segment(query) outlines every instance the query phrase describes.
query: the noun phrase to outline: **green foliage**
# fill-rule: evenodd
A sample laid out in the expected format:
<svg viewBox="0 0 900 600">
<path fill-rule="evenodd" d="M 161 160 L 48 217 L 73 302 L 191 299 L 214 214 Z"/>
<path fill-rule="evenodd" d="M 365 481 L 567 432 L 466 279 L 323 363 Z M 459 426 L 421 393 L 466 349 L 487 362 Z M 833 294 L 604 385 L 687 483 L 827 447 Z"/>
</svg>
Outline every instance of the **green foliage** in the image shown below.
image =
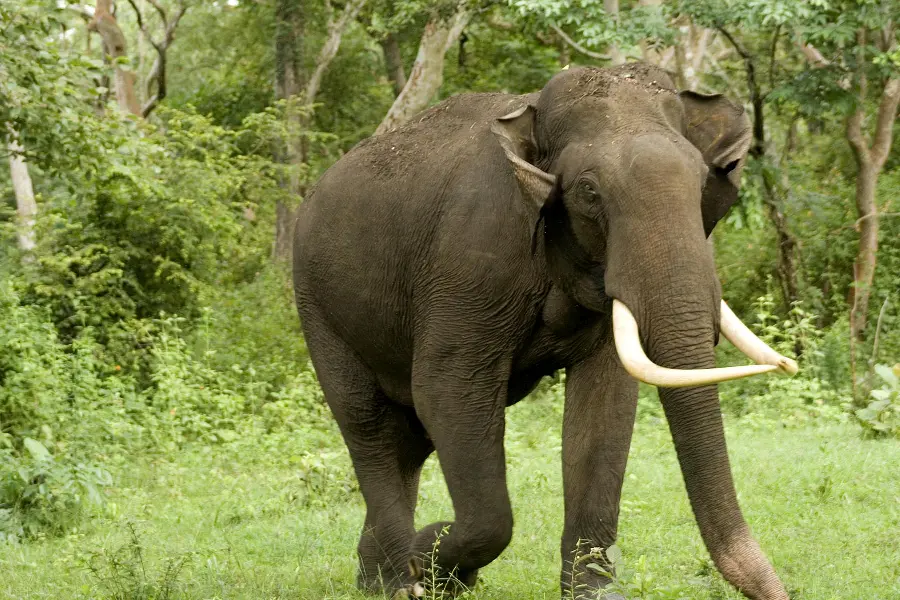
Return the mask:
<svg viewBox="0 0 900 600">
<path fill-rule="evenodd" d="M 60 534 L 71 530 L 88 511 L 102 507 L 106 502 L 101 490 L 111 484 L 110 474 L 100 466 L 74 461 L 68 456 L 62 458 L 53 456 L 44 444 L 35 439 L 26 437 L 22 440 L 23 450 L 18 452 L 13 448 L 0 446 L 0 542 L 33 537 L 45 534 Z M 10 435 L 0 439 L 10 444 Z"/>
<path fill-rule="evenodd" d="M 800 304 L 795 304 L 786 318 L 779 317 L 773 293 L 769 293 L 758 298 L 753 306 L 754 319 L 747 321 L 757 335 L 777 351 L 788 356 L 799 355 L 800 373 L 793 377 L 776 375 L 739 380 L 720 387 L 720 397 L 723 408 L 738 416 L 752 415 L 756 418 L 775 419 L 785 424 L 805 423 L 813 419 L 843 419 L 841 403 L 849 392 L 847 380 L 832 382 L 827 375 L 828 370 L 833 368 L 835 360 L 847 363 L 846 353 L 835 352 L 832 332 L 819 329 L 816 324 L 816 318 Z M 724 352 L 726 360 L 732 360 L 739 364 L 746 362 L 746 357 L 730 347 Z"/>
<path fill-rule="evenodd" d="M 667 6 L 645 6 L 637 2 L 621 3 L 619 16 L 611 15 L 605 12 L 603 0 L 509 0 L 508 4 L 513 13 L 526 20 L 533 27 L 544 30 L 551 24 L 570 30 L 573 37 L 589 49 L 602 50 L 614 45 L 620 46 L 633 60 L 642 57 L 638 47 L 641 42 L 653 45 L 670 45 L 676 37 L 675 30 L 669 26 L 670 13 Z"/>
<path fill-rule="evenodd" d="M 87 141 L 94 137 L 94 119 L 80 120 L 79 115 L 90 112 L 92 104 L 103 92 L 93 84 L 93 80 L 100 77 L 102 64 L 79 53 L 68 52 L 58 33 L 67 27 L 68 18 L 64 10 L 41 0 L 19 0 L 15 2 L 4 2 L 0 9 L 0 56 L 4 56 L 0 70 L 0 139 L 5 140 L 9 132 L 6 125 L 11 125 L 23 141 L 30 162 L 48 171 L 57 172 L 73 167 L 89 169 L 98 165 L 91 163 L 91 156 L 81 156 Z"/>
<path fill-rule="evenodd" d="M 129 521 L 124 526 L 128 538 L 116 548 L 102 548 L 91 553 L 83 560 L 95 582 L 95 591 L 100 593 L 97 597 L 107 600 L 170 600 L 183 597 L 179 580 L 182 571 L 192 556 L 185 554 L 168 558 L 157 574 L 147 569 L 144 546 L 134 523 Z"/>
<path fill-rule="evenodd" d="M 59 177 L 74 194 L 49 198 L 38 222 L 39 247 L 36 268 L 28 270 L 28 299 L 48 307 L 65 336 L 72 336 L 83 327 L 94 327 L 100 333 L 120 320 L 152 318 L 161 312 L 196 315 L 198 288 L 203 283 L 233 284 L 259 268 L 267 258 L 267 234 L 258 223 L 279 196 L 276 169 L 270 160 L 241 152 L 242 137 L 253 133 L 246 130 L 227 130 L 196 114 L 163 109 L 158 112 L 164 126 L 139 131 L 99 128 L 95 142 L 104 155 L 104 167 L 96 172 L 78 170 Z"/>
<path fill-rule="evenodd" d="M 590 552 L 576 554 L 573 560 L 573 566 L 582 565 L 587 569 L 610 579 L 610 584 L 596 596 L 601 599 L 618 594 L 630 599 L 651 600 L 687 600 L 692 597 L 692 588 L 703 582 L 694 580 L 691 584 L 671 585 L 663 584 L 649 569 L 646 555 L 639 556 L 633 566 L 624 558 L 621 548 L 615 544 L 606 549 L 592 548 Z M 570 598 L 574 598 L 584 585 L 572 580 Z M 608 562 L 614 570 L 609 571 L 600 565 Z"/>
<path fill-rule="evenodd" d="M 900 438 L 900 362 L 892 367 L 885 365 L 876 365 L 875 372 L 882 382 L 882 387 L 870 391 L 871 401 L 865 408 L 855 411 L 855 415 L 861 424 L 874 436 L 891 436 Z"/>
</svg>

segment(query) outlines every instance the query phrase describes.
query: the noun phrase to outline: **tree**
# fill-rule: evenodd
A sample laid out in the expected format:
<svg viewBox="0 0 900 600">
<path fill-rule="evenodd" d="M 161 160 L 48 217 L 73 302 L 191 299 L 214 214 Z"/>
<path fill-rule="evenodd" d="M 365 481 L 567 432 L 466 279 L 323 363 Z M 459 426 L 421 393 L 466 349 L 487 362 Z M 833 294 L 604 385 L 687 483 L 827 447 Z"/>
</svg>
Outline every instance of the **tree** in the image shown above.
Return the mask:
<svg viewBox="0 0 900 600">
<path fill-rule="evenodd" d="M 8 140 L 7 145 L 9 153 L 9 162 L 12 181 L 16 200 L 18 217 L 18 243 L 21 250 L 26 253 L 26 261 L 29 254 L 36 246 L 34 228 L 37 211 L 32 182 L 24 156 L 24 149 L 18 139 L 18 134 L 9 126 L 8 131 Z"/>
<path fill-rule="evenodd" d="M 148 0 L 155 9 L 159 16 L 162 24 L 163 34 L 161 40 L 155 40 L 135 0 L 128 0 L 136 15 L 138 25 L 143 36 L 156 51 L 157 55 L 144 84 L 146 99 L 141 108 L 141 115 L 146 118 L 166 96 L 167 92 L 166 81 L 166 62 L 168 49 L 174 39 L 175 30 L 187 9 L 186 3 L 180 2 L 174 14 L 170 19 L 166 10 L 157 0 Z"/>
<path fill-rule="evenodd" d="M 847 119 L 846 134 L 858 167 L 855 200 L 858 218 L 856 224 L 860 235 L 858 252 L 854 265 L 854 279 L 850 326 L 852 338 L 862 339 L 865 331 L 872 285 L 874 280 L 877 258 L 879 227 L 879 210 L 876 199 L 876 192 L 879 175 L 883 169 L 892 145 L 894 124 L 900 99 L 900 73 L 893 73 L 880 83 L 873 136 L 869 137 L 864 131 L 864 122 L 867 116 L 867 102 L 870 91 L 865 65 L 867 30 L 859 29 L 856 82 L 856 107 Z M 890 45 L 882 51 L 889 52 L 897 49 L 892 24 L 884 26 L 889 29 L 887 40 Z"/>
<path fill-rule="evenodd" d="M 286 145 L 286 161 L 290 166 L 286 186 L 292 197 L 300 197 L 304 194 L 300 170 L 307 161 L 308 148 L 304 137 L 309 126 L 314 104 L 326 71 L 338 52 L 345 32 L 365 4 L 367 0 L 348 0 L 339 14 L 335 15 L 334 7 L 326 1 L 327 21 L 326 37 L 317 55 L 311 72 L 306 78 L 302 66 L 302 41 L 305 27 L 303 8 L 299 0 L 278 0 L 276 7 L 276 97 L 286 101 L 286 118 L 288 122 Z M 292 227 L 295 207 L 281 201 L 277 207 L 274 253 L 276 258 L 285 259 L 290 257 Z"/>
<path fill-rule="evenodd" d="M 853 268 L 850 302 L 850 334 L 853 342 L 863 340 L 868 320 L 869 302 L 877 264 L 880 217 L 877 196 L 878 180 L 887 160 L 893 142 L 893 128 L 900 103 L 900 50 L 897 37 L 897 22 L 900 17 L 900 7 L 894 2 L 882 1 L 860 2 L 848 0 L 823 7 L 816 14 L 816 24 L 799 29 L 797 46 L 822 78 L 815 99 L 844 98 L 841 107 L 846 107 L 845 135 L 853 154 L 857 168 L 854 203 L 857 215 L 855 226 L 860 236 Z"/>
<path fill-rule="evenodd" d="M 742 1 L 731 5 L 683 2 L 680 9 L 694 24 L 715 30 L 724 37 L 736 53 L 743 66 L 747 93 L 752 110 L 753 140 L 750 152 L 756 163 L 750 171 L 758 173 L 766 212 L 776 232 L 778 256 L 777 276 L 786 312 L 800 298 L 799 268 L 799 244 L 788 223 L 786 204 L 789 194 L 789 182 L 786 171 L 772 142 L 766 118 L 766 105 L 772 93 L 785 76 L 783 72 L 791 64 L 790 60 L 776 61 L 779 45 L 788 26 L 806 15 L 803 5 L 786 6 L 778 2 L 754 2 Z"/>
<path fill-rule="evenodd" d="M 113 5 L 112 0 L 97 0 L 94 11 L 87 26 L 89 31 L 98 33 L 102 40 L 104 52 L 109 58 L 113 65 L 115 77 L 115 91 L 118 104 L 121 110 L 138 116 L 142 115 L 141 107 L 136 94 L 135 83 L 136 77 L 133 71 L 127 67 L 127 46 L 126 39 L 113 12 Z"/>
<path fill-rule="evenodd" d="M 187 4 L 180 0 L 173 16 L 156 0 L 146 0 L 153 6 L 161 21 L 162 36 L 158 41 L 151 31 L 151 27 L 135 0 L 127 0 L 134 12 L 141 35 L 155 50 L 157 54 L 149 73 L 140 88 L 144 90 L 146 99 L 142 105 L 138 94 L 137 75 L 128 65 L 127 39 L 115 15 L 113 0 L 97 0 L 93 12 L 78 4 L 68 5 L 69 9 L 80 15 L 87 23 L 87 30 L 100 35 L 105 56 L 113 64 L 116 96 L 121 111 L 146 118 L 167 95 L 167 52 L 175 36 L 175 31 L 187 9 Z"/>
<path fill-rule="evenodd" d="M 401 54 L 398 40 L 396 34 L 388 32 L 380 42 L 384 56 L 386 72 L 393 88 L 395 96 L 399 96 L 406 84 L 406 76 Z"/>
<path fill-rule="evenodd" d="M 422 34 L 416 59 L 403 88 L 375 132 L 376 135 L 397 128 L 417 113 L 426 108 L 443 83 L 444 61 L 445 54 L 456 42 L 472 16 L 472 12 L 466 0 L 462 0 L 448 16 L 438 7 L 433 8 L 431 17 L 425 26 Z"/>
</svg>

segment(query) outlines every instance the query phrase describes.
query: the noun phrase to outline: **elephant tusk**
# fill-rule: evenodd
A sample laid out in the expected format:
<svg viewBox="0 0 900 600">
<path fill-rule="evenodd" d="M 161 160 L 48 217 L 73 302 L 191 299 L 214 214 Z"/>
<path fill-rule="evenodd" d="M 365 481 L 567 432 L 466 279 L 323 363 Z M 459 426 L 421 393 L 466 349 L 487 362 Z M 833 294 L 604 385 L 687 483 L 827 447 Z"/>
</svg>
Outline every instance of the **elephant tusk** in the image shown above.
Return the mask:
<svg viewBox="0 0 900 600">
<path fill-rule="evenodd" d="M 778 353 L 759 338 L 743 323 L 723 300 L 721 304 L 720 331 L 734 346 L 759 365 L 774 365 L 784 373 L 792 376 L 798 373 L 799 368 L 795 361 Z"/>
<path fill-rule="evenodd" d="M 671 388 L 706 385 L 774 371 L 780 368 L 776 365 L 768 364 L 706 369 L 673 369 L 662 367 L 650 361 L 641 347 L 636 320 L 630 310 L 621 301 L 613 299 L 613 322 L 614 340 L 618 356 L 626 371 L 637 380 L 656 386 Z"/>
</svg>

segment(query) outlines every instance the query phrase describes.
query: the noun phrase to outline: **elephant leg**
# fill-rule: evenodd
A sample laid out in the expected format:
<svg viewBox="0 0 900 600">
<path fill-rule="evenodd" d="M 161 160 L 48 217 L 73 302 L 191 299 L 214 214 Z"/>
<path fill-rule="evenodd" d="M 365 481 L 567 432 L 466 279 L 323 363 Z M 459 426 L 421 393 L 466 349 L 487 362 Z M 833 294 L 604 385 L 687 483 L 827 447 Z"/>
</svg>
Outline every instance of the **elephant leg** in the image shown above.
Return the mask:
<svg viewBox="0 0 900 600">
<path fill-rule="evenodd" d="M 365 523 L 357 549 L 359 561 L 357 584 L 361 589 L 391 593 L 408 585 L 413 580 L 409 568 L 409 552 L 415 532 L 414 518 L 421 467 L 433 448 L 413 410 L 396 405 L 386 405 L 383 413 L 364 427 L 377 431 L 377 443 L 370 438 L 361 443 L 349 444 L 357 477 L 366 502 L 367 509 Z"/>
<path fill-rule="evenodd" d="M 561 544 L 562 564 L 561 585 L 563 597 L 579 599 L 596 596 L 596 591 L 609 583 L 610 579 L 586 567 L 592 563 L 600 564 L 606 571 L 612 572 L 604 551 L 616 541 L 620 497 L 635 417 L 638 384 L 624 370 L 616 355 L 612 336 L 591 358 L 568 369 L 567 374 L 562 447 L 565 521 Z M 603 549 L 599 556 L 589 556 L 596 547 Z"/>
<path fill-rule="evenodd" d="M 359 562 L 357 586 L 367 591 L 392 593 L 407 586 L 413 580 L 409 568 L 409 552 L 415 531 L 414 517 L 421 466 L 434 449 L 413 409 L 392 402 L 379 387 L 376 378 L 345 343 L 325 327 L 314 324 L 308 318 L 304 323 L 305 336 L 325 398 L 335 417 L 349 451 L 357 479 L 366 504 L 366 518 L 357 549 Z"/>
<path fill-rule="evenodd" d="M 454 521 L 429 524 L 417 532 L 413 545 L 413 565 L 419 567 L 418 576 L 428 582 L 439 581 L 444 593 L 452 596 L 476 582 L 478 569 L 493 561 L 508 545 L 512 535 L 513 517 L 507 489 L 503 440 L 508 373 L 501 365 L 459 364 L 484 358 L 473 352 L 467 352 L 465 360 L 415 361 L 413 377 L 413 395 L 417 410 L 434 443 L 454 508 Z"/>
</svg>

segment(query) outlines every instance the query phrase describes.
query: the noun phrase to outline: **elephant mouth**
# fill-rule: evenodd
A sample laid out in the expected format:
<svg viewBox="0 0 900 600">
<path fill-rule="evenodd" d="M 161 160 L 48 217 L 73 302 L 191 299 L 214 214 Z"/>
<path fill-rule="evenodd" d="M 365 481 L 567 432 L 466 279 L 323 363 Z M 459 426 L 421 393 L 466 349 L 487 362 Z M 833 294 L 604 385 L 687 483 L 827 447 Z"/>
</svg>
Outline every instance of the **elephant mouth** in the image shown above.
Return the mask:
<svg viewBox="0 0 900 600">
<path fill-rule="evenodd" d="M 613 328 L 615 345 L 619 358 L 627 372 L 637 380 L 661 387 L 673 388 L 705 385 L 777 371 L 792 376 L 799 371 L 795 361 L 780 354 L 755 335 L 734 313 L 725 302 L 721 301 L 720 331 L 732 344 L 757 364 L 744 366 L 700 369 L 675 369 L 663 367 L 654 363 L 648 358 L 641 345 L 637 323 L 632 313 L 624 303 L 617 299 L 613 299 Z"/>
</svg>

